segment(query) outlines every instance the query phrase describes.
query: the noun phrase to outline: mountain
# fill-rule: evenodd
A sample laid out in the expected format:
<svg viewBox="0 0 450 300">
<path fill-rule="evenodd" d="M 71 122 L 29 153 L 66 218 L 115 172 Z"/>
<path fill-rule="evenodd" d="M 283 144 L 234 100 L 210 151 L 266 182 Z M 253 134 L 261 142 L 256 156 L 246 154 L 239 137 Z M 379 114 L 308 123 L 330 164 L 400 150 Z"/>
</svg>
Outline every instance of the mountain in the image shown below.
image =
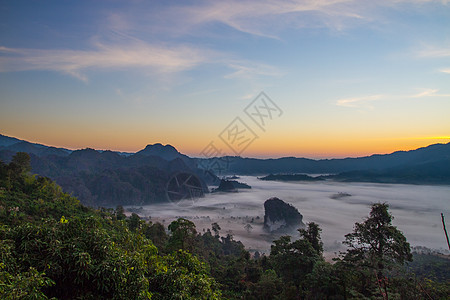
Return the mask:
<svg viewBox="0 0 450 300">
<path fill-rule="evenodd" d="M 89 148 L 74 151 L 62 148 L 51 147 L 1 135 L 0 140 L 0 161 L 9 162 L 17 151 L 30 153 L 32 172 L 53 179 L 62 187 L 65 192 L 71 193 L 79 198 L 84 205 L 95 206 L 113 207 L 117 205 L 140 205 L 166 201 L 166 186 L 171 177 L 180 172 L 193 174 L 198 177 L 204 191 L 208 193 L 207 184 L 218 178 L 212 174 L 208 174 L 197 168 L 194 160 L 176 150 L 173 146 L 160 144 L 148 145 L 142 150 L 135 153 L 123 153 L 111 151 L 100 151 Z"/>
<path fill-rule="evenodd" d="M 2 147 L 6 147 L 22 141 L 16 138 L 12 137 L 10 137 L 0 134 L 0 150 Z"/>
<path fill-rule="evenodd" d="M 326 176 L 324 178 L 347 182 L 366 182 L 389 183 L 420 184 L 450 184 L 450 159 L 442 159 L 444 160 L 431 161 L 413 164 L 407 164 L 397 167 L 380 170 L 363 170 L 344 172 L 336 175 Z"/>
<path fill-rule="evenodd" d="M 377 154 L 369 156 L 356 158 L 332 159 L 326 159 L 316 160 L 304 158 L 287 157 L 276 159 L 259 159 L 253 158 L 231 157 L 224 158 L 229 162 L 228 168 L 226 173 L 230 174 L 249 175 L 261 175 L 273 173 L 281 173 L 290 174 L 295 173 L 324 174 L 334 174 L 351 171 L 362 170 L 379 170 L 417 164 L 429 163 L 443 160 L 450 159 L 450 143 L 445 144 L 436 144 L 414 150 L 406 151 L 399 151 L 389 154 Z M 210 165 L 214 158 L 208 159 L 197 159 L 199 164 Z"/>
<path fill-rule="evenodd" d="M 176 150 L 176 148 L 170 145 L 163 145 L 159 143 L 158 143 L 151 145 L 152 144 L 147 145 L 144 149 L 137 152 L 136 151 L 136 155 L 153 156 L 158 156 L 167 160 L 172 160 L 176 158 L 187 157 L 187 156 L 182 154 Z"/>
<path fill-rule="evenodd" d="M 269 175 L 262 177 L 257 178 L 261 180 L 272 181 L 321 181 L 325 179 L 319 176 L 315 177 L 310 176 L 303 174 L 269 174 Z"/>
<path fill-rule="evenodd" d="M 34 154 L 39 156 L 54 155 L 65 156 L 71 153 L 72 151 L 68 149 L 62 148 L 58 148 L 35 143 L 30 143 L 30 142 L 11 137 L 6 136 L 0 134 L 0 151 L 9 151 L 14 153 L 19 152 L 26 152 L 30 154 Z"/>
<path fill-rule="evenodd" d="M 181 153 L 173 146 L 159 144 L 148 145 L 143 149 L 135 153 L 123 153 L 111 151 L 100 151 L 88 148 L 79 150 L 72 150 L 37 144 L 11 137 L 0 135 L 0 160 L 8 163 L 16 152 L 25 152 L 30 153 L 32 172 L 54 179 L 64 190 L 78 197 L 84 204 L 92 206 L 141 205 L 167 200 L 166 195 L 167 184 L 173 176 L 179 173 L 189 173 L 198 177 L 204 191 L 208 191 L 207 186 L 220 181 L 213 173 L 197 167 L 203 165 L 214 165 L 214 159 L 193 159 Z M 307 178 L 299 173 L 334 174 L 323 179 L 342 181 L 361 181 L 427 184 L 450 184 L 450 143 L 446 144 L 437 144 L 409 151 L 399 151 L 389 154 L 355 158 L 314 160 L 303 158 L 288 157 L 276 159 L 262 159 L 235 157 L 222 158 L 229 162 L 227 173 L 244 175 L 277 174 L 272 176 L 286 179 L 286 174 L 297 174 L 293 178 Z"/>
<path fill-rule="evenodd" d="M 202 170 L 191 167 L 180 158 L 168 160 L 158 156 L 149 156 L 138 154 L 123 156 L 111 151 L 100 152 L 90 148 L 74 151 L 66 157 L 56 156 L 39 157 L 32 154 L 31 164 L 33 172 L 53 178 L 66 192 L 75 194 L 85 205 L 110 207 L 118 205 L 142 205 L 166 201 L 166 186 L 172 175 L 182 172 L 195 174 L 199 179 L 205 192 L 207 192 L 206 177 Z"/>
</svg>

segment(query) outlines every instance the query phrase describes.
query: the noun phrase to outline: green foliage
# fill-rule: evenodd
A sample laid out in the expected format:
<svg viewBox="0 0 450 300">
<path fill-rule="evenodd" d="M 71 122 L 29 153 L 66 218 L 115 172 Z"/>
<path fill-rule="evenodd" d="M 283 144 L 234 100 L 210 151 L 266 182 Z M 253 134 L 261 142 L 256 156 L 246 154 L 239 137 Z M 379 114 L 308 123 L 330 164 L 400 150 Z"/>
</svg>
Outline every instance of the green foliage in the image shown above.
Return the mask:
<svg viewBox="0 0 450 300">
<path fill-rule="evenodd" d="M 216 282 L 207 276 L 206 265 L 202 263 L 194 256 L 184 250 L 179 250 L 171 254 L 157 259 L 151 264 L 150 269 L 151 275 L 149 279 L 150 283 L 150 288 L 153 292 L 153 299 L 220 299 L 221 293 L 217 288 Z"/>
<path fill-rule="evenodd" d="M 43 293 L 41 289 L 55 284 L 52 280 L 48 278 L 44 272 L 38 272 L 35 268 L 31 267 L 25 270 L 20 269 L 15 258 L 12 253 L 13 248 L 13 244 L 11 240 L 7 240 L 1 239 L 0 244 L 0 299 L 48 299 L 48 297 Z M 5 228 L 5 226 L 1 228 L 2 238 Z"/>
<path fill-rule="evenodd" d="M 413 261 L 406 264 L 406 266 L 408 271 L 414 273 L 417 277 L 422 278 L 428 278 L 438 282 L 450 282 L 450 260 L 448 256 L 438 254 L 424 253 L 413 253 Z"/>
<path fill-rule="evenodd" d="M 344 288 L 341 284 L 340 278 L 341 274 L 335 266 L 327 262 L 323 261 L 318 261 L 314 266 L 310 274 L 307 275 L 306 282 L 307 290 L 305 294 L 307 299 L 339 299 L 339 296 L 344 294 Z"/>
<path fill-rule="evenodd" d="M 396 227 L 391 224 L 393 216 L 388 211 L 389 206 L 384 203 L 372 204 L 372 209 L 368 218 L 365 222 L 355 224 L 354 232 L 346 235 L 344 242 L 349 248 L 344 258 L 344 260 L 359 264 L 364 267 L 370 268 L 377 271 L 381 277 L 385 268 L 390 268 L 396 264 L 402 264 L 406 261 L 412 261 L 412 256 L 410 246 L 405 237 Z"/>
<path fill-rule="evenodd" d="M 142 231 L 145 237 L 152 241 L 157 248 L 160 249 L 160 252 L 165 252 L 164 248 L 166 245 L 168 238 L 167 234 L 166 234 L 164 226 L 160 223 L 155 223 L 153 224 L 146 224 L 143 227 Z"/>
<path fill-rule="evenodd" d="M 273 242 L 269 256 L 259 255 L 252 259 L 242 243 L 234 240 L 232 235 L 219 236 L 220 226 L 216 223 L 204 234 L 197 233 L 194 222 L 181 218 L 168 225 L 169 235 L 162 224 L 146 222 L 133 213 L 128 219 L 122 206 L 115 210 L 102 208 L 97 210 L 85 207 L 76 199 L 62 192 L 61 188 L 47 178 L 30 175 L 27 155 L 19 154 L 7 165 L 0 161 L 0 299 L 144 299 L 250 299 L 376 299 L 388 294 L 390 299 L 447 299 L 449 293 L 448 258 L 415 254 L 415 261 L 403 269 L 404 262 L 412 260 L 409 245 L 401 232 L 391 224 L 392 218 L 386 204 L 373 204 L 368 220 L 355 224 L 355 230 L 346 236 L 347 252 L 333 264 L 324 261 L 320 226 L 310 222 L 305 229 L 299 229 L 299 239 L 283 236 Z"/>
<path fill-rule="evenodd" d="M 313 222 L 311 222 L 307 224 L 307 228 L 305 229 L 298 229 L 301 238 L 307 240 L 311 245 L 317 253 L 318 255 L 322 255 L 323 251 L 323 244 L 321 240 L 321 236 L 320 235 L 322 230 L 319 226 L 319 225 Z"/>
<path fill-rule="evenodd" d="M 13 157 L 11 162 L 10 164 L 10 168 L 12 168 L 18 172 L 15 173 L 21 174 L 26 173 L 31 171 L 31 160 L 30 155 L 24 152 L 17 152 Z"/>
<path fill-rule="evenodd" d="M 211 228 L 214 233 L 216 237 L 219 237 L 219 235 L 221 228 L 218 224 L 218 223 L 215 222 L 211 224 L 212 228 Z"/>
<path fill-rule="evenodd" d="M 26 158 L 22 155 L 8 165 L 0 164 L 0 222 L 0 295 L 2 299 L 45 299 L 54 297 L 64 299 L 150 299 L 153 294 L 155 299 L 220 299 L 220 292 L 216 283 L 208 274 L 207 267 L 191 254 L 184 252 L 178 252 L 165 256 L 159 255 L 157 249 L 143 233 L 150 227 L 136 215 L 124 220 L 123 211 L 117 210 L 115 214 L 107 209 L 94 210 L 83 206 L 74 198 L 62 192 L 60 188 L 47 178 L 31 176 L 27 173 Z"/>
<path fill-rule="evenodd" d="M 178 249 L 187 250 L 191 252 L 193 251 L 195 237 L 197 233 L 194 223 L 188 220 L 183 218 L 179 218 L 171 223 L 168 228 L 171 233 L 169 240 L 169 244 L 168 248 L 173 251 Z"/>
<path fill-rule="evenodd" d="M 258 299 L 265 300 L 274 299 L 281 294 L 283 283 L 274 270 L 270 269 L 264 272 L 260 277 L 259 281 L 254 284 L 250 284 L 247 290 L 244 294 L 244 299 Z"/>
<path fill-rule="evenodd" d="M 363 223 L 356 223 L 353 232 L 346 235 L 344 243 L 349 247 L 343 258 L 341 265 L 344 275 L 345 284 L 351 284 L 353 287 L 352 292 L 359 297 L 371 297 L 375 296 L 380 297 L 386 297 L 390 293 L 391 285 L 387 272 L 404 264 L 404 262 L 413 260 L 409 244 L 401 231 L 391 224 L 393 218 L 388 210 L 389 206 L 384 203 L 377 203 L 372 205 L 372 208 L 368 218 Z"/>
</svg>

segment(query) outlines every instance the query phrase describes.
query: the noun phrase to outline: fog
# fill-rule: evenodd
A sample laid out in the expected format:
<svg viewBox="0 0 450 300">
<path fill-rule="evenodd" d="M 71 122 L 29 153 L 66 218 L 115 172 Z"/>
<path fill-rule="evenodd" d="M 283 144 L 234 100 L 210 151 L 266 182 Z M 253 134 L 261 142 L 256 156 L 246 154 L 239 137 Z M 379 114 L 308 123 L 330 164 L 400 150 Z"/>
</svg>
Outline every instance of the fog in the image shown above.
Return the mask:
<svg viewBox="0 0 450 300">
<path fill-rule="evenodd" d="M 325 251 L 329 255 L 344 249 L 342 243 L 345 234 L 352 232 L 354 223 L 363 221 L 368 215 L 372 203 L 385 202 L 390 205 L 390 211 L 394 217 L 393 224 L 402 231 L 412 246 L 423 246 L 445 252 L 447 245 L 441 222 L 441 212 L 450 219 L 449 212 L 450 186 L 405 185 L 399 184 L 351 183 L 326 182 L 294 183 L 263 181 L 251 176 L 243 176 L 238 180 L 252 186 L 252 190 L 241 190 L 237 193 L 210 194 L 194 201 L 187 201 L 176 205 L 171 203 L 145 206 L 136 211 L 140 216 L 164 223 L 166 226 L 177 217 L 184 217 L 193 221 L 200 232 L 210 227 L 211 223 L 216 222 L 221 226 L 221 236 L 231 233 L 235 239 L 243 242 L 247 249 L 269 253 L 271 243 L 277 236 L 267 234 L 262 229 L 264 213 L 263 202 L 272 197 L 277 197 L 296 207 L 303 216 L 304 223 L 315 221 L 321 227 Z M 352 196 L 338 197 L 338 193 L 347 193 Z M 244 228 L 249 222 L 251 230 Z M 297 237 L 299 233 L 293 232 L 292 236 Z"/>
</svg>

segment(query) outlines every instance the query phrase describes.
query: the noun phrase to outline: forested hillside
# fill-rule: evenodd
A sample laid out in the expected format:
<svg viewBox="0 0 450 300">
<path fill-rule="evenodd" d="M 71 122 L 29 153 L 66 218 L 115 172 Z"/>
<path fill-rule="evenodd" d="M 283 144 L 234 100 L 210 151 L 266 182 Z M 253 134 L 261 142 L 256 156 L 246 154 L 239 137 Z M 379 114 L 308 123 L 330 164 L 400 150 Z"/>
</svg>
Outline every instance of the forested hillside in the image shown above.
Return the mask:
<svg viewBox="0 0 450 300">
<path fill-rule="evenodd" d="M 30 174 L 30 157 L 24 153 L 17 153 L 9 164 L 0 163 L 0 299 L 169 299 L 419 299 L 447 299 L 449 294 L 448 259 L 418 255 L 412 264 L 407 263 L 413 259 L 410 247 L 402 233 L 391 224 L 392 218 L 386 204 L 379 203 L 372 206 L 369 216 L 365 221 L 355 224 L 354 231 L 342 238 L 349 249 L 332 263 L 324 259 L 319 224 L 310 223 L 295 237 L 283 236 L 273 242 L 270 255 L 250 254 L 240 242 L 234 240 L 231 234 L 221 235 L 219 224 L 211 223 L 211 229 L 199 234 L 191 221 L 181 218 L 173 222 L 166 228 L 158 223 L 144 222 L 135 213 L 127 217 L 120 205 L 115 209 L 94 209 L 83 206 L 77 199 L 63 192 L 60 187 L 47 178 Z"/>
<path fill-rule="evenodd" d="M 114 207 L 118 205 L 144 205 L 158 202 L 167 201 L 166 188 L 171 177 L 180 172 L 186 172 L 197 175 L 204 192 L 208 192 L 207 184 L 217 179 L 214 175 L 197 168 L 194 160 L 180 153 L 172 146 L 159 144 L 149 145 L 144 149 L 136 153 L 124 155 L 120 153 L 111 151 L 98 151 L 90 148 L 72 151 L 54 148 L 15 139 L 0 135 L 0 161 L 9 162 L 18 150 L 29 154 L 31 158 L 31 168 L 32 172 L 48 177 L 57 182 L 65 191 L 75 196 L 85 205 L 96 207 Z"/>
</svg>

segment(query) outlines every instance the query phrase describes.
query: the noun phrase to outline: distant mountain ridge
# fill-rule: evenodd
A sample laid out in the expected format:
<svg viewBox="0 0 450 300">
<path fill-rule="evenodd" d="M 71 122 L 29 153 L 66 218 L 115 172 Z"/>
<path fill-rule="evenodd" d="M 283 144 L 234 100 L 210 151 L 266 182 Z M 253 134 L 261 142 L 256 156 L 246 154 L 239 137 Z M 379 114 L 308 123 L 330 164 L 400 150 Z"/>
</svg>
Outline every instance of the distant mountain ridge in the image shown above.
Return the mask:
<svg viewBox="0 0 450 300">
<path fill-rule="evenodd" d="M 194 160 L 176 150 L 173 146 L 157 144 L 149 145 L 144 149 L 135 153 L 123 153 L 106 150 L 102 151 L 89 148 L 78 150 L 70 150 L 31 143 L 18 139 L 0 135 L 0 160 L 8 163 L 17 152 L 28 152 L 31 157 L 32 172 L 53 179 L 62 187 L 65 192 L 71 193 L 78 197 L 85 205 L 111 207 L 118 205 L 141 205 L 164 201 L 167 201 L 166 192 L 166 186 L 172 175 L 182 172 L 194 173 L 199 179 L 205 192 L 208 192 L 207 183 L 217 179 L 210 175 L 206 176 L 204 171 L 197 168 Z"/>
<path fill-rule="evenodd" d="M 450 159 L 450 143 L 444 144 L 434 144 L 413 150 L 403 151 L 398 151 L 388 154 L 374 154 L 369 156 L 361 157 L 337 159 L 321 159 L 317 160 L 305 158 L 290 157 L 286 157 L 275 159 L 266 159 L 235 157 L 226 157 L 230 162 L 228 173 L 244 174 L 249 175 L 251 174 L 284 173 L 337 173 L 355 170 L 372 169 L 381 169 L 415 163 L 422 163 L 440 160 Z M 66 156 L 75 151 L 81 151 L 43 145 L 0 134 L 0 151 L 4 150 L 15 152 L 21 151 L 34 154 L 39 156 L 48 155 L 55 155 Z M 99 152 L 111 152 L 126 156 L 134 155 L 153 156 L 157 156 L 167 160 L 171 160 L 176 158 L 191 159 L 190 157 L 179 152 L 176 148 L 171 145 L 163 145 L 160 143 L 148 144 L 145 148 L 135 153 L 126 153 L 108 150 L 104 151 L 100 150 L 93 150 Z M 196 158 L 196 162 L 214 160 L 214 158 Z"/>
<path fill-rule="evenodd" d="M 65 156 L 71 154 L 72 150 L 43 145 L 44 144 L 33 143 L 23 140 L 18 139 L 16 138 L 10 137 L 0 134 L 0 151 L 4 150 L 9 151 L 14 153 L 19 152 L 26 152 L 30 154 L 34 154 L 39 156 L 52 155 Z"/>
<path fill-rule="evenodd" d="M 344 172 L 334 175 L 326 176 L 326 178 L 338 181 L 351 182 L 364 182 L 387 183 L 421 184 L 450 184 L 450 159 L 439 159 L 441 160 L 426 161 L 422 163 L 406 164 L 396 167 L 379 170 L 359 170 Z"/>
<path fill-rule="evenodd" d="M 334 159 L 326 159 L 316 160 L 304 158 L 287 157 L 275 159 L 264 159 L 233 157 L 225 157 L 229 163 L 228 168 L 225 173 L 229 174 L 248 175 L 254 175 L 281 174 L 303 173 L 312 174 L 335 174 L 345 172 L 360 170 L 380 170 L 397 167 L 417 165 L 450 159 L 450 143 L 445 144 L 434 144 L 429 146 L 407 151 L 399 151 L 388 154 L 375 154 L 370 156 L 354 158 Z M 209 165 L 213 163 L 214 158 L 204 159 L 197 159 L 203 165 Z"/>
<path fill-rule="evenodd" d="M 105 150 L 96 150 L 88 148 L 80 150 L 72 150 L 47 146 L 26 141 L 11 137 L 0 135 L 0 160 L 8 163 L 16 152 L 28 152 L 31 156 L 32 171 L 37 174 L 49 177 L 63 187 L 64 191 L 75 194 L 84 204 L 92 206 L 141 205 L 166 200 L 166 185 L 171 176 L 179 172 L 190 172 L 199 177 L 205 192 L 209 191 L 206 185 L 220 182 L 218 178 L 208 170 L 202 170 L 199 166 L 214 165 L 214 158 L 206 159 L 192 158 L 179 152 L 175 147 L 158 143 L 150 145 L 135 153 L 124 153 Z M 278 178 L 284 174 L 334 174 L 323 178 L 328 180 L 345 181 L 360 181 L 394 183 L 433 184 L 450 184 L 450 143 L 445 144 L 436 144 L 409 151 L 399 151 L 388 154 L 379 154 L 356 158 L 312 160 L 314 159 L 289 157 L 274 159 L 265 159 L 234 157 L 227 157 L 228 167 L 220 175 L 234 174 L 241 175 L 258 175 L 277 174 Z"/>
</svg>

